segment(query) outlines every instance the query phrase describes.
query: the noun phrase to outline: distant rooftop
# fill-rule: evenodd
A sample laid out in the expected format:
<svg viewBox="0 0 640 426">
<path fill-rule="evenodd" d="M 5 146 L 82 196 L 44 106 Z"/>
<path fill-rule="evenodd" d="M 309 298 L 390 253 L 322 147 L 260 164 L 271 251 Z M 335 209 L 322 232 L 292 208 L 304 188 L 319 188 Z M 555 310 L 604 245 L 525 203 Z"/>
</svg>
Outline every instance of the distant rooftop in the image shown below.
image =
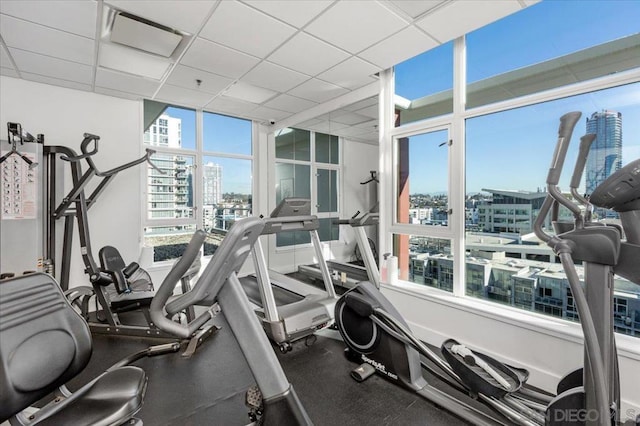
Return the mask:
<svg viewBox="0 0 640 426">
<path fill-rule="evenodd" d="M 546 192 L 536 192 L 520 190 L 508 190 L 490 189 L 482 188 L 482 191 L 487 192 L 493 194 L 512 197 L 516 198 L 520 198 L 528 200 L 532 200 L 536 199 L 545 198 L 547 194 Z"/>
</svg>

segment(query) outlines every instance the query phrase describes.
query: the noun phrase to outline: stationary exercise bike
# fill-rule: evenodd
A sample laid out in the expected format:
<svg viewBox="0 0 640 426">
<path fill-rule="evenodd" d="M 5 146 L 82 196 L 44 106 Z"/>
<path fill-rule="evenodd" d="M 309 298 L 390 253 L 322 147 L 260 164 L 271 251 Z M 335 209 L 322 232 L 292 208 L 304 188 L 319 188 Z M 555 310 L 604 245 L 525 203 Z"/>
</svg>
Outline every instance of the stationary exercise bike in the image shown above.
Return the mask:
<svg viewBox="0 0 640 426">
<path fill-rule="evenodd" d="M 561 117 L 558 141 L 547 180 L 548 194 L 535 223 L 535 232 L 559 256 L 566 273 L 580 318 L 585 338 L 585 367 L 565 375 L 559 384 L 555 398 L 524 386 L 528 377 L 527 371 L 503 364 L 492 358 L 449 339 L 441 347 L 444 360 L 416 338 L 397 310 L 370 282 L 364 282 L 343 295 L 336 304 L 335 322 L 347 346 L 346 355 L 352 361 L 362 364 L 351 373 L 359 381 L 377 373 L 476 425 L 503 424 L 534 425 L 582 424 L 605 426 L 619 420 L 619 382 L 614 338 L 612 314 L 614 272 L 636 283 L 640 283 L 640 273 L 637 261 L 640 257 L 640 160 L 636 160 L 613 174 L 594 191 L 587 203 L 617 211 L 621 216 L 622 229 L 593 223 L 585 219 L 581 209 L 561 193 L 557 187 L 572 133 L 581 113 L 570 113 Z M 574 212 L 574 223 L 568 226 L 557 224 L 558 202 Z M 594 139 L 586 136 L 575 168 L 581 175 L 588 149 L 584 147 Z M 550 210 L 556 226 L 556 236 L 549 235 L 541 228 Z M 581 285 L 574 266 L 574 260 L 582 260 L 585 266 L 585 290 Z M 489 413 L 474 402 L 481 402 L 489 408 Z M 446 386 L 433 386 L 435 378 Z M 626 242 L 620 240 L 623 229 L 626 235 Z M 423 369 L 427 371 L 428 377 L 423 376 Z M 421 360 L 424 356 L 430 364 Z"/>
</svg>

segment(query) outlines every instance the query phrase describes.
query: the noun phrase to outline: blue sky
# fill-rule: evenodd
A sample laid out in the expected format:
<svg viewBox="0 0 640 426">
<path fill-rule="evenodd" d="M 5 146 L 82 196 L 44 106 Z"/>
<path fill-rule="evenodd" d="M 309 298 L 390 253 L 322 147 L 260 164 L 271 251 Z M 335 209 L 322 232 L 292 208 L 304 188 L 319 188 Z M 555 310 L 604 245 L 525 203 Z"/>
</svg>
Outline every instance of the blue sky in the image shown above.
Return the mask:
<svg viewBox="0 0 640 426">
<path fill-rule="evenodd" d="M 205 152 L 220 152 L 249 155 L 251 154 L 251 141 L 252 133 L 250 121 L 216 114 L 204 113 L 203 130 L 204 135 L 203 142 Z M 223 175 L 223 192 L 251 193 L 251 179 L 252 173 L 250 160 L 205 156 L 204 163 L 211 162 L 222 165 Z M 182 136 L 182 148 L 195 149 L 196 139 L 196 111 L 178 108 L 168 107 L 165 113 L 173 117 L 179 118 L 183 121 L 181 126 Z"/>
<path fill-rule="evenodd" d="M 534 190 L 543 187 L 556 140 L 559 117 L 568 111 L 580 111 L 584 114 L 576 127 L 572 146 L 567 158 L 566 167 L 573 167 L 579 137 L 585 133 L 585 119 L 594 112 L 609 109 L 622 112 L 623 140 L 623 165 L 640 156 L 640 82 L 630 86 L 579 96 L 469 120 L 467 124 L 466 179 L 468 192 L 478 192 L 481 188 Z M 640 32 L 640 1 L 630 0 L 590 1 L 546 0 L 467 35 L 467 76 L 469 83 L 560 56 L 635 33 Z M 405 98 L 414 99 L 452 88 L 452 43 L 448 43 L 396 67 L 396 92 Z M 446 189 L 445 164 L 435 164 L 431 168 L 425 167 L 424 158 L 446 158 L 432 146 L 436 138 L 430 144 L 426 138 L 415 138 L 411 145 L 411 193 L 440 193 Z M 559 184 L 565 189 L 572 170 L 568 170 Z"/>
</svg>

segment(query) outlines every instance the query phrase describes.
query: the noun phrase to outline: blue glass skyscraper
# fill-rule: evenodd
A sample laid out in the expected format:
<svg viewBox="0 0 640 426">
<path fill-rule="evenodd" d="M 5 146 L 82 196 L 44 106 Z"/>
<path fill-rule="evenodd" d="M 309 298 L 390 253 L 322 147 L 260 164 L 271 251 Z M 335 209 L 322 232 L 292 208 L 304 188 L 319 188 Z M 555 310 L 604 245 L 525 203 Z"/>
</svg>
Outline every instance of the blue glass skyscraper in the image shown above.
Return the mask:
<svg viewBox="0 0 640 426">
<path fill-rule="evenodd" d="M 586 183 L 585 192 L 590 195 L 595 188 L 614 172 L 620 169 L 622 165 L 622 114 L 616 111 L 604 110 L 600 112 L 594 112 L 586 121 L 586 132 L 596 134 L 596 138 L 593 142 L 590 150 L 585 169 Z M 603 211 L 599 216 L 605 214 L 609 215 Z"/>
</svg>

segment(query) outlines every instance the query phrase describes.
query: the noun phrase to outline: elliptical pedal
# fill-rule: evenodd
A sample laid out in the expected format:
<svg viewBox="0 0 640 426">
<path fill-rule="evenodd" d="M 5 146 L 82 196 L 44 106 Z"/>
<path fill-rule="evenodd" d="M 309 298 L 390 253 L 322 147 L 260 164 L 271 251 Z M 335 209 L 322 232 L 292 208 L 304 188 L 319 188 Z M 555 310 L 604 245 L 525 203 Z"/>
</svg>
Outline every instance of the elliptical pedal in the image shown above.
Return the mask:
<svg viewBox="0 0 640 426">
<path fill-rule="evenodd" d="M 255 425 L 259 425 L 262 424 L 263 403 L 262 394 L 260 390 L 257 385 L 253 385 L 247 390 L 246 395 L 245 403 L 249 409 L 249 413 L 248 413 L 250 421 Z"/>
</svg>

